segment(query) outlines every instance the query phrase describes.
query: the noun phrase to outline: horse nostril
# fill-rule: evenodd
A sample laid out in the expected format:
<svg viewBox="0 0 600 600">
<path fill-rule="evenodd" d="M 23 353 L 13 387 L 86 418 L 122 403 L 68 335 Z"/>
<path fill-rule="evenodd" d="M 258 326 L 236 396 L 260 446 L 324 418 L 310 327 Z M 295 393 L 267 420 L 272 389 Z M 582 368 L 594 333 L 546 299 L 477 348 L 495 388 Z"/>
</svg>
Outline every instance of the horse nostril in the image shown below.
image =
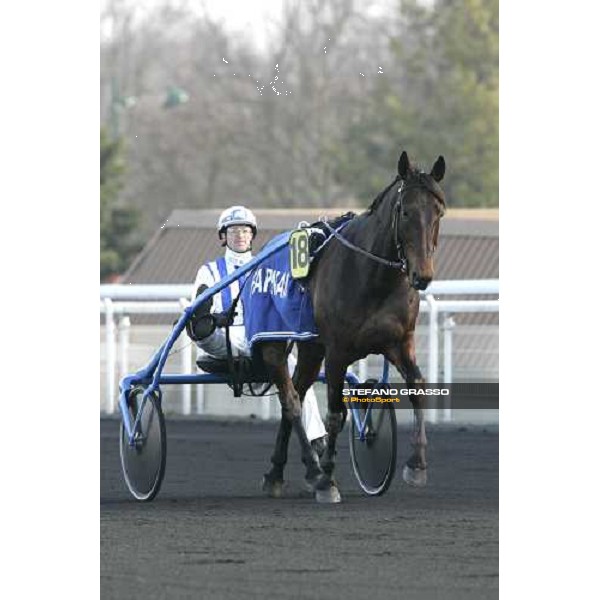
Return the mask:
<svg viewBox="0 0 600 600">
<path fill-rule="evenodd" d="M 418 276 L 416 272 L 413 272 L 411 278 L 411 283 L 414 288 L 420 290 L 425 290 L 428 286 L 431 280 L 430 278 Z"/>
</svg>

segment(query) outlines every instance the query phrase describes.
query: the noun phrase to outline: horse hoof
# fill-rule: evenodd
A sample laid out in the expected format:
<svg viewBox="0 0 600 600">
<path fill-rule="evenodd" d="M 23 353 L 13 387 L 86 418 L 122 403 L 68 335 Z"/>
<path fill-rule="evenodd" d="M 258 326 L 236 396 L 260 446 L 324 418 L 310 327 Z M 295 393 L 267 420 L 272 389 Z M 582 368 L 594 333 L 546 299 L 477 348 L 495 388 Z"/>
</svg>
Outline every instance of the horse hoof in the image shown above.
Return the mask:
<svg viewBox="0 0 600 600">
<path fill-rule="evenodd" d="M 336 485 L 332 485 L 322 490 L 317 489 L 315 494 L 315 498 L 318 503 L 326 503 L 330 504 L 335 503 L 340 503 L 342 499 L 341 500 L 341 495 Z"/>
<path fill-rule="evenodd" d="M 427 483 L 427 469 L 414 469 L 405 464 L 403 470 L 402 475 L 405 482 L 410 485 L 416 487 L 425 487 Z"/>
<path fill-rule="evenodd" d="M 262 485 L 262 489 L 269 497 L 278 499 L 282 497 L 283 493 L 283 481 L 276 480 L 272 481 L 263 476 Z"/>
</svg>

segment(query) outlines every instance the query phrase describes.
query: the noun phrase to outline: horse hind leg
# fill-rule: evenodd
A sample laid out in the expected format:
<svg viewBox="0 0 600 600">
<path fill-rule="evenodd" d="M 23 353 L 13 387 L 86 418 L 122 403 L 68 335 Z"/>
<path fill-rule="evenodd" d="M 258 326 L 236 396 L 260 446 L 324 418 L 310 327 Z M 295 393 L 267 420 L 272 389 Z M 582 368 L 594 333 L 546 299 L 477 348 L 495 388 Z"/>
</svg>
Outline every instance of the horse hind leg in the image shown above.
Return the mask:
<svg viewBox="0 0 600 600">
<path fill-rule="evenodd" d="M 414 423 L 411 441 L 413 448 L 413 452 L 403 467 L 402 475 L 405 482 L 413 487 L 424 487 L 427 483 L 427 464 L 426 455 L 427 441 L 423 406 L 425 395 L 410 396 L 410 398 L 414 413 Z M 415 353 L 414 337 L 411 333 L 399 347 L 389 352 L 386 356 L 396 367 L 405 380 L 409 387 L 423 388 L 426 383 L 416 362 Z"/>
<path fill-rule="evenodd" d="M 262 488 L 271 498 L 279 498 L 283 496 L 284 478 L 284 469 L 287 462 L 287 455 L 290 435 L 292 430 L 291 423 L 283 417 L 283 410 L 280 420 L 279 427 L 275 445 L 275 449 L 271 458 L 272 467 L 268 472 L 264 474 L 262 482 Z"/>
<path fill-rule="evenodd" d="M 342 391 L 346 367 L 342 364 L 331 360 L 326 360 L 326 370 L 328 401 L 328 411 L 326 421 L 326 428 L 328 436 L 327 447 L 321 460 L 321 466 L 325 475 L 323 481 L 316 487 L 316 502 L 327 503 L 341 503 L 341 495 L 336 481 L 334 477 L 337 438 L 343 426 L 347 410 L 342 401 Z"/>
<path fill-rule="evenodd" d="M 275 445 L 274 451 L 271 457 L 271 461 L 272 465 L 270 470 L 264 474 L 262 482 L 262 489 L 269 496 L 275 498 L 279 498 L 283 495 L 284 479 L 284 469 L 287 462 L 289 440 L 292 428 L 289 420 L 284 418 L 283 406 L 282 404 L 281 415 Z M 281 358 L 282 348 L 277 344 L 265 345 L 261 348 L 264 361 L 270 372 L 272 379 L 276 382 L 285 379 L 286 368 L 284 359 Z"/>
</svg>

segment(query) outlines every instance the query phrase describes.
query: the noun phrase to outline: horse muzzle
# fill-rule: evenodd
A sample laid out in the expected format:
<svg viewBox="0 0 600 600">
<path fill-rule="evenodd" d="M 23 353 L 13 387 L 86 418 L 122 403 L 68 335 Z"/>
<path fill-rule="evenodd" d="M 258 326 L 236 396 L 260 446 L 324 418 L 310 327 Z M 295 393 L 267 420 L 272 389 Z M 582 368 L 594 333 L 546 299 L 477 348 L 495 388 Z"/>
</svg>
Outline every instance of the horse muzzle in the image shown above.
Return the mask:
<svg viewBox="0 0 600 600">
<path fill-rule="evenodd" d="M 416 289 L 422 291 L 426 289 L 431 281 L 433 277 L 425 276 L 419 276 L 415 271 L 411 275 L 410 282 L 411 286 Z"/>
</svg>

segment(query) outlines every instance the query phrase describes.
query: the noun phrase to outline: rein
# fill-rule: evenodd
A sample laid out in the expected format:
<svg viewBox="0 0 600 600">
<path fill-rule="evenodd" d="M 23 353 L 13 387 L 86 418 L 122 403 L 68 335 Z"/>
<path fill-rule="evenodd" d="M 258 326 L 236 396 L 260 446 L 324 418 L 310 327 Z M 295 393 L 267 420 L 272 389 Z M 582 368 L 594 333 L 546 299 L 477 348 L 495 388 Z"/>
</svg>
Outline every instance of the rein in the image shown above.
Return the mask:
<svg viewBox="0 0 600 600">
<path fill-rule="evenodd" d="M 406 272 L 407 262 L 402 253 L 400 261 L 396 262 L 378 256 L 355 245 L 350 242 L 340 234 L 337 230 L 333 228 L 325 221 L 323 222 L 333 236 L 345 246 L 352 250 L 357 252 L 377 262 L 389 267 L 398 269 L 402 272 Z"/>
<path fill-rule="evenodd" d="M 330 233 L 335 238 L 346 247 L 363 255 L 372 260 L 388 267 L 400 270 L 400 272 L 406 273 L 407 269 L 407 261 L 397 229 L 400 220 L 399 215 L 402 208 L 402 193 L 405 189 L 403 181 L 398 191 L 400 195 L 394 207 L 394 215 L 392 227 L 394 232 L 394 240 L 396 245 L 399 261 L 393 261 L 374 254 L 350 242 L 339 233 L 339 231 L 330 226 L 328 222 L 323 220 L 324 225 L 326 226 Z M 398 178 L 391 184 L 391 188 L 396 182 Z"/>
</svg>

